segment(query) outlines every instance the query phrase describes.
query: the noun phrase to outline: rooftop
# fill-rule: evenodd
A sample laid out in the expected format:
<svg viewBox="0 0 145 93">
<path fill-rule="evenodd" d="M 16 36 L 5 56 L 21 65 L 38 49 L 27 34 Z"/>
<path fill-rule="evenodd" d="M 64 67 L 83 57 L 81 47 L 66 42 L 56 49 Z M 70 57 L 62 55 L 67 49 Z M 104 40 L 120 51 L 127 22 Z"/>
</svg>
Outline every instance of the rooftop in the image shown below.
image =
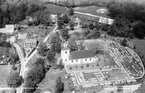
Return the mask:
<svg viewBox="0 0 145 93">
<path fill-rule="evenodd" d="M 96 56 L 95 55 L 94 51 L 92 50 L 83 50 L 81 51 L 75 51 L 71 52 L 69 58 L 70 60 L 77 59 L 88 58 Z"/>
</svg>

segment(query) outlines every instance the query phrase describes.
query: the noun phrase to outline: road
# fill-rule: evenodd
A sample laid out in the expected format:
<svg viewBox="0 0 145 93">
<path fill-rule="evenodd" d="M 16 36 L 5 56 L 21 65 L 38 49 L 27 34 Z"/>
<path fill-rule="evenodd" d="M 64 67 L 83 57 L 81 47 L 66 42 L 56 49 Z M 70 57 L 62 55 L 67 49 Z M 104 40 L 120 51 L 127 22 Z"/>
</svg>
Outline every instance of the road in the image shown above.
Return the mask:
<svg viewBox="0 0 145 93">
<path fill-rule="evenodd" d="M 13 44 L 13 45 L 16 49 L 19 57 L 20 59 L 21 62 L 24 57 L 24 54 L 20 46 L 16 43 Z"/>
<path fill-rule="evenodd" d="M 29 70 L 28 66 L 27 68 L 26 65 L 33 56 L 37 53 L 37 49 L 33 50 L 35 51 L 27 58 L 23 58 L 25 57 L 21 58 L 21 67 L 20 74 L 25 80 L 26 75 L 25 77 L 26 72 Z M 56 32 L 57 26 L 55 26 L 55 28 L 47 35 L 43 41 L 43 43 L 46 43 L 48 39 L 52 34 Z M 17 89 L 17 93 L 23 93 L 23 89 L 25 89 L 23 87 L 24 83 L 18 88 Z M 19 49 L 19 48 L 18 47 L 18 49 Z"/>
</svg>

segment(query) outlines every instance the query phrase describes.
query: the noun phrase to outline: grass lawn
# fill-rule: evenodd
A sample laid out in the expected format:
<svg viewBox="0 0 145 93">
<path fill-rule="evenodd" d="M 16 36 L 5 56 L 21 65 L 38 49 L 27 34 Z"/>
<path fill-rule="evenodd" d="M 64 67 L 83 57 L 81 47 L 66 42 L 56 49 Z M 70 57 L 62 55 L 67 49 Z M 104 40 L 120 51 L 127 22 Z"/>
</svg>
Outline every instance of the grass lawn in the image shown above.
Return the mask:
<svg viewBox="0 0 145 93">
<path fill-rule="evenodd" d="M 136 49 L 134 50 L 137 52 L 139 52 L 145 56 L 145 40 L 141 40 L 136 39 L 132 40 L 129 42 L 131 45 L 135 45 Z"/>
<path fill-rule="evenodd" d="M 89 50 L 99 49 L 102 50 L 106 50 L 106 48 L 104 44 L 102 42 L 93 40 L 86 40 L 85 39 L 84 44 L 87 48 Z"/>
<path fill-rule="evenodd" d="M 33 65 L 37 60 L 39 58 L 38 54 L 34 54 L 33 56 L 26 65 L 26 67 L 32 67 Z"/>
<path fill-rule="evenodd" d="M 0 87 L 8 87 L 7 84 L 6 79 L 9 74 L 10 74 L 11 70 L 11 65 L 0 65 Z"/>
<path fill-rule="evenodd" d="M 0 93 L 15 93 L 15 89 L 11 88 L 13 89 L 1 90 L 0 89 Z"/>
<path fill-rule="evenodd" d="M 43 40 L 46 36 L 47 34 L 48 36 L 49 32 L 53 30 L 54 26 L 48 26 L 48 28 L 47 29 L 43 28 L 41 28 L 38 26 L 33 26 L 35 27 L 32 26 L 28 27 L 25 31 L 27 34 L 28 32 L 27 38 L 32 38 L 36 39 L 40 42 L 44 41 Z"/>
<path fill-rule="evenodd" d="M 99 16 L 108 17 L 107 14 L 109 13 L 105 12 L 107 13 L 99 13 L 95 10 L 101 9 L 105 9 L 102 7 L 103 8 L 94 6 L 91 6 L 87 7 L 80 7 L 73 9 L 79 12 L 88 13 Z"/>
<path fill-rule="evenodd" d="M 38 84 L 38 88 L 41 89 L 42 89 L 42 93 L 44 93 L 46 91 L 52 91 L 50 92 L 54 93 L 56 82 L 55 84 L 57 77 L 61 76 L 62 77 L 62 81 L 63 81 L 65 73 L 63 72 L 65 71 L 56 70 L 50 69 L 46 74 L 45 78 L 44 78 L 40 84 Z"/>
<path fill-rule="evenodd" d="M 76 13 L 73 15 L 79 18 L 82 18 L 96 20 L 94 19 L 100 20 L 98 18 L 90 16 L 80 14 Z"/>
<path fill-rule="evenodd" d="M 125 79 L 125 77 L 129 78 L 131 77 L 128 77 L 128 76 L 125 72 L 120 69 L 114 69 L 111 71 L 103 71 L 101 72 L 106 72 L 108 73 L 103 73 L 103 74 L 107 79 L 112 80 Z"/>
<path fill-rule="evenodd" d="M 65 7 L 60 6 L 52 4 L 46 4 L 47 10 L 51 13 L 55 14 L 60 13 L 60 14 L 65 13 L 66 9 Z"/>
<path fill-rule="evenodd" d="M 12 67 L 12 65 L 0 65 L 0 88 L 4 87 L 8 87 L 6 80 L 7 77 L 10 73 L 19 72 L 19 68 L 17 64 L 16 67 L 18 67 L 18 69 L 17 70 L 13 70 Z M 1 93 L 1 92 L 0 91 L 0 93 Z"/>
</svg>

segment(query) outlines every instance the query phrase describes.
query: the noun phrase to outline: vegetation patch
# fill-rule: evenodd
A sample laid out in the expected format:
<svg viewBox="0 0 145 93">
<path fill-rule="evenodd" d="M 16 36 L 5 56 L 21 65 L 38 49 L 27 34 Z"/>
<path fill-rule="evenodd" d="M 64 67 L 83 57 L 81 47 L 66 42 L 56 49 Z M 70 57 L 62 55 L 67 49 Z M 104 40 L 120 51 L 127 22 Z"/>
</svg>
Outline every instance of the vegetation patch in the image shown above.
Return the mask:
<svg viewBox="0 0 145 93">
<path fill-rule="evenodd" d="M 47 10 L 51 12 L 49 13 L 58 14 L 59 13 L 60 14 L 65 13 L 66 9 L 65 7 L 60 6 L 52 4 L 46 4 Z"/>
</svg>

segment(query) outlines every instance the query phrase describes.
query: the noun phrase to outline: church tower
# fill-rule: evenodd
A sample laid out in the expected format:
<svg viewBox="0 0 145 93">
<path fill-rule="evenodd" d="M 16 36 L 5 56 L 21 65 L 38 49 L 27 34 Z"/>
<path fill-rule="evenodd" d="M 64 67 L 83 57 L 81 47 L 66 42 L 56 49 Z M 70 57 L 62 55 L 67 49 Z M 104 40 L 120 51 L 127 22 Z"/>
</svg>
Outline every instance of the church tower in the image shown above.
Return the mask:
<svg viewBox="0 0 145 93">
<path fill-rule="evenodd" d="M 62 45 L 61 56 L 62 60 L 64 64 L 69 64 L 69 60 L 70 50 L 68 47 L 68 45 L 69 44 L 65 43 Z"/>
</svg>

